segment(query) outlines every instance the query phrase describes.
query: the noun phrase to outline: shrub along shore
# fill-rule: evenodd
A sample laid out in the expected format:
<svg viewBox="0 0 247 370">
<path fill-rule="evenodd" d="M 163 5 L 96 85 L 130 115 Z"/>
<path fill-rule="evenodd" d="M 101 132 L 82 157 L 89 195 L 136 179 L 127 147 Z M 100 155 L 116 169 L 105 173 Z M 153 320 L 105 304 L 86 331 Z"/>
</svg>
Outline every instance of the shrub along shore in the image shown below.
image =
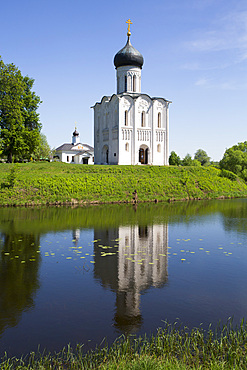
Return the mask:
<svg viewBox="0 0 247 370">
<path fill-rule="evenodd" d="M 0 368 L 3 370 L 18 369 L 85 369 L 94 369 L 109 370 L 118 369 L 127 370 L 152 369 L 156 370 L 167 369 L 173 370 L 178 369 L 184 370 L 191 369 L 247 369 L 247 364 L 246 357 L 247 325 L 243 320 L 239 327 L 234 328 L 230 319 L 227 324 L 214 332 L 209 328 L 206 332 L 201 328 L 196 328 L 189 332 L 188 328 L 178 329 L 174 325 L 164 324 L 164 328 L 158 330 L 155 336 L 148 337 L 120 337 L 110 346 L 105 344 L 93 350 L 85 351 L 83 345 L 78 345 L 74 350 L 69 346 L 61 351 L 53 354 L 44 352 L 36 354 L 33 352 L 26 356 L 21 358 L 9 358 L 6 354 L 0 361 Z"/>
<path fill-rule="evenodd" d="M 210 167 L 142 166 L 121 166 L 77 165 L 62 163 L 35 162 L 20 164 L 0 164 L 0 206 L 24 206 L 47 205 L 80 205 L 98 203 L 130 202 L 169 201 L 200 199 L 209 199 L 243 197 L 247 197 L 247 184 L 231 172 Z"/>
</svg>

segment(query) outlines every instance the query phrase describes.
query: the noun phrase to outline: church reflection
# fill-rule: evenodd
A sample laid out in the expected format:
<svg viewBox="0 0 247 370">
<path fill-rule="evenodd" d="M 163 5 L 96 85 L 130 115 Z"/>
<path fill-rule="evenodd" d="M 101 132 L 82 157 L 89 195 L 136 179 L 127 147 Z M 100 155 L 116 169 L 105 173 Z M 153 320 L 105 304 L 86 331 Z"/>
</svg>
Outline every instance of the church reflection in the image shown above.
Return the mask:
<svg viewBox="0 0 247 370">
<path fill-rule="evenodd" d="M 95 230 L 94 237 L 96 241 L 94 249 L 95 257 L 94 273 L 96 278 L 104 287 L 109 288 L 116 293 L 116 305 L 114 321 L 114 326 L 122 332 L 126 334 L 138 331 L 142 325 L 143 321 L 141 311 L 141 293 L 151 287 L 161 288 L 168 280 L 168 261 L 167 257 L 168 241 L 168 224 L 162 225 L 141 225 L 121 226 L 115 229 Z M 102 246 L 108 246 L 107 251 L 107 256 L 102 257 Z"/>
</svg>

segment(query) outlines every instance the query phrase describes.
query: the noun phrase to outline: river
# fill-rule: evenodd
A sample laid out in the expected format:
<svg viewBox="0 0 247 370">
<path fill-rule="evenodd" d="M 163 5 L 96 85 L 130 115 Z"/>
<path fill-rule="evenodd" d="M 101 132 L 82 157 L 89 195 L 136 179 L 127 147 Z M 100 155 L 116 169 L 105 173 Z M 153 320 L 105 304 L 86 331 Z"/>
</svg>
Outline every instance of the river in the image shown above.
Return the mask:
<svg viewBox="0 0 247 370">
<path fill-rule="evenodd" d="M 215 327 L 219 322 L 224 323 L 232 316 L 236 324 L 247 315 L 247 199 L 183 202 L 171 204 L 101 205 L 82 208 L 1 208 L 0 213 L 0 357 L 6 352 L 12 357 L 38 350 L 58 351 L 68 344 L 84 343 L 85 349 L 92 348 L 104 339 L 110 342 L 122 334 L 136 335 L 153 333 L 167 321 L 171 323 L 177 322 L 190 328 L 201 325 L 206 329 L 210 323 Z"/>
</svg>

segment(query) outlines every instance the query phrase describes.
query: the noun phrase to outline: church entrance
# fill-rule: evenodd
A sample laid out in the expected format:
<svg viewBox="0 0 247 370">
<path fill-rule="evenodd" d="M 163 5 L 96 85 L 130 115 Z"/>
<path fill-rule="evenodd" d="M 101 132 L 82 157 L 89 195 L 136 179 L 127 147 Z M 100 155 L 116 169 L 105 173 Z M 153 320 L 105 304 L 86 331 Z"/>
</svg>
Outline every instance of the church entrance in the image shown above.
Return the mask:
<svg viewBox="0 0 247 370">
<path fill-rule="evenodd" d="M 139 150 L 139 162 L 142 164 L 148 164 L 148 148 L 144 148 L 142 146 Z"/>
</svg>

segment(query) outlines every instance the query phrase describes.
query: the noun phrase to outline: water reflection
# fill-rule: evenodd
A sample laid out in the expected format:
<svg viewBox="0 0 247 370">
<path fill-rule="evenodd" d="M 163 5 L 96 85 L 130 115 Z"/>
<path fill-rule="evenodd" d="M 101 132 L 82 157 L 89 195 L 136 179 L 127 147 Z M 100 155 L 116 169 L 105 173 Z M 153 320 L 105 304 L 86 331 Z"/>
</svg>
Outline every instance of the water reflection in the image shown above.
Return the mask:
<svg viewBox="0 0 247 370">
<path fill-rule="evenodd" d="M 217 322 L 233 315 L 238 319 L 246 316 L 247 304 L 246 287 L 247 273 L 246 263 L 247 251 L 247 199 L 222 201 L 178 203 L 174 204 L 141 204 L 134 208 L 130 205 L 113 205 L 82 208 L 1 209 L 0 216 L 0 355 L 7 350 L 14 355 L 36 350 L 39 344 L 49 350 L 58 350 L 68 343 L 86 343 L 90 338 L 92 346 L 106 337 L 111 341 L 120 333 L 147 332 L 155 331 L 163 319 L 173 323 L 178 316 L 188 327 Z M 168 276 L 168 256 L 169 260 L 169 281 Z M 168 224 L 169 228 L 169 247 L 168 242 Z"/>
<path fill-rule="evenodd" d="M 35 293 L 39 287 L 38 272 L 41 258 L 39 248 L 39 236 L 33 234 L 15 233 L 14 230 L 14 225 L 12 221 L 10 228 L 13 231 L 9 234 L 5 233 L 1 233 L 0 252 L 0 335 L 2 334 L 6 327 L 12 327 L 17 325 L 23 311 L 25 311 L 33 307 L 33 301 Z"/>
<path fill-rule="evenodd" d="M 141 292 L 153 286 L 157 288 L 161 287 L 167 282 L 168 276 L 168 224 L 161 225 L 138 225 L 126 226 L 113 229 L 96 230 L 94 236 L 97 241 L 94 248 L 95 258 L 95 268 L 94 270 L 95 278 L 101 281 L 102 285 L 111 289 L 116 293 L 116 307 L 114 321 L 114 326 L 124 333 L 131 333 L 139 330 L 143 321 L 140 308 L 140 300 Z M 102 252 L 102 247 L 108 246 L 107 253 Z"/>
</svg>

